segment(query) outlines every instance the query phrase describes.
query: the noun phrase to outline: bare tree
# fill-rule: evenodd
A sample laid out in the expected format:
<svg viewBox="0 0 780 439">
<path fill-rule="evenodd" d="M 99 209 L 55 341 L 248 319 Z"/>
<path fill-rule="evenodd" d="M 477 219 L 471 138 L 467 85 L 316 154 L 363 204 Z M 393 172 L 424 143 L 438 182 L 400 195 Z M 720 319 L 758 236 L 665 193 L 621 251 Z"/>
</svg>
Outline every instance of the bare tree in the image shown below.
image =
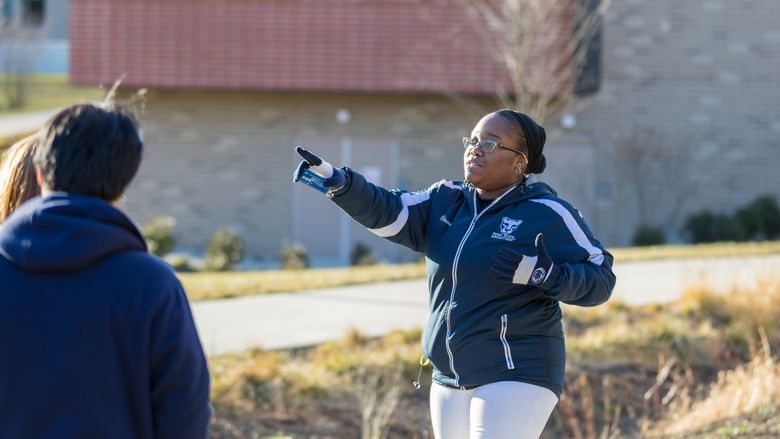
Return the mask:
<svg viewBox="0 0 780 439">
<path fill-rule="evenodd" d="M 565 112 L 579 112 L 587 103 L 587 97 L 598 91 L 600 70 L 599 61 L 602 19 L 612 0 L 460 0 L 472 18 L 496 62 L 506 68 L 512 86 L 497 84 L 495 95 L 504 106 L 518 109 L 528 114 L 541 123 L 551 116 Z"/>
</svg>

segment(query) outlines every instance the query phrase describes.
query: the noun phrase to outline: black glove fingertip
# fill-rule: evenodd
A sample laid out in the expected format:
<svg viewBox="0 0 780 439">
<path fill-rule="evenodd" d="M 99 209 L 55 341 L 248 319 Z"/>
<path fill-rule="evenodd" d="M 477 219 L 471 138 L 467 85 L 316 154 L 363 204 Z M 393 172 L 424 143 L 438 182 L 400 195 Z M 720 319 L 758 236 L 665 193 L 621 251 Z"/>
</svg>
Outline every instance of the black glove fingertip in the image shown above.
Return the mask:
<svg viewBox="0 0 780 439">
<path fill-rule="evenodd" d="M 300 156 L 307 162 L 311 165 L 318 166 L 322 163 L 322 159 L 316 155 L 305 149 L 300 146 L 296 146 L 296 153 Z"/>
</svg>

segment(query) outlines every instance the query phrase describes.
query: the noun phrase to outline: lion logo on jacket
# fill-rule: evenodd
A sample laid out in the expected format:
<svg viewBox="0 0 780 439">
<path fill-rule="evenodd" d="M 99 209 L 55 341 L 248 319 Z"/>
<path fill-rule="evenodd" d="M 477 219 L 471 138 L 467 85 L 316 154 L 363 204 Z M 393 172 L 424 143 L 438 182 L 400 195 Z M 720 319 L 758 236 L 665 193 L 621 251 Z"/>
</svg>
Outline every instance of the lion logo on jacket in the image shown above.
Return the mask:
<svg viewBox="0 0 780 439">
<path fill-rule="evenodd" d="M 516 239 L 512 234 L 518 227 L 522 223 L 522 219 L 512 219 L 508 217 L 503 217 L 500 227 L 500 232 L 494 232 L 491 237 L 495 239 L 501 239 L 507 241 L 513 241 Z"/>
</svg>

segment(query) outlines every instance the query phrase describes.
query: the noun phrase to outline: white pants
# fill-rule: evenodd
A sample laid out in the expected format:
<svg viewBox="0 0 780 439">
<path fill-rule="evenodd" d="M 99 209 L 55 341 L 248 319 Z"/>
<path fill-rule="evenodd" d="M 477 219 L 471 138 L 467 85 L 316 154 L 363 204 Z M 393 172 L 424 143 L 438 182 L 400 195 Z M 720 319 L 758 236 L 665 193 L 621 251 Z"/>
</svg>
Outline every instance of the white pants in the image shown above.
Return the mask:
<svg viewBox="0 0 780 439">
<path fill-rule="evenodd" d="M 529 438 L 538 439 L 558 399 L 552 391 L 543 387 L 521 382 L 502 381 L 467 390 L 452 389 L 433 383 L 431 387 L 430 400 L 431 416 L 435 438 L 440 439 L 508 439 Z"/>
</svg>

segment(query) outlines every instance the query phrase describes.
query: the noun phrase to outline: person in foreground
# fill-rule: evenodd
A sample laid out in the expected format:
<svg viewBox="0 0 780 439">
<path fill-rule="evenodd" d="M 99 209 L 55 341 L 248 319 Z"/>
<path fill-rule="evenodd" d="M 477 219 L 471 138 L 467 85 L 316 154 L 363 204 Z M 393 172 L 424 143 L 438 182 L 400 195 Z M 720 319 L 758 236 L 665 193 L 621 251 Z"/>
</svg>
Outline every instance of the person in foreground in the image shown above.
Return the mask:
<svg viewBox="0 0 780 439">
<path fill-rule="evenodd" d="M 140 166 L 143 145 L 135 119 L 128 112 L 106 104 L 83 104 L 67 108 L 50 119 L 41 130 L 33 162 L 43 195 L 21 205 L 0 227 L 0 438 L 206 438 L 211 411 L 209 400 L 209 378 L 206 361 L 183 289 L 170 267 L 147 252 L 145 241 L 135 224 L 113 205 L 121 196 Z"/>
<path fill-rule="evenodd" d="M 37 135 L 30 135 L 16 142 L 5 151 L 2 157 L 2 163 L 0 167 L 0 224 L 22 203 L 40 194 L 40 189 L 36 180 L 33 158 L 34 149 L 37 142 Z"/>
<path fill-rule="evenodd" d="M 580 213 L 535 176 L 545 170 L 545 131 L 527 115 L 507 109 L 485 115 L 463 141 L 465 182 L 441 181 L 420 192 L 389 191 L 367 182 L 361 175 L 348 168 L 337 169 L 310 152 L 298 147 L 302 159 L 294 178 L 324 191 L 344 211 L 377 235 L 426 254 L 429 280 L 429 313 L 422 337 L 423 352 L 433 367 L 430 406 L 435 437 L 441 439 L 471 439 L 538 438 L 563 390 L 565 351 L 559 302 L 590 307 L 607 301 L 616 281 L 611 269 L 613 258 L 593 236 Z"/>
</svg>

